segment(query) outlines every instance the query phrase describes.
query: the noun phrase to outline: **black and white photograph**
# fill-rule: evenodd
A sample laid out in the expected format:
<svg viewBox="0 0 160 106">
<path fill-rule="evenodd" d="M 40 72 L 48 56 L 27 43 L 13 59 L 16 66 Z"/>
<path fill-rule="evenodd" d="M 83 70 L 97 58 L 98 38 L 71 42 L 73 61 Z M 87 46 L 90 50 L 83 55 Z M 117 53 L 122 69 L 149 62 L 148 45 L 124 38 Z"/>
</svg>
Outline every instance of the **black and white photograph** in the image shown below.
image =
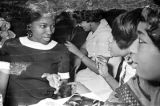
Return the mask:
<svg viewBox="0 0 160 106">
<path fill-rule="evenodd" d="M 160 0 L 0 0 L 0 106 L 160 106 Z"/>
</svg>

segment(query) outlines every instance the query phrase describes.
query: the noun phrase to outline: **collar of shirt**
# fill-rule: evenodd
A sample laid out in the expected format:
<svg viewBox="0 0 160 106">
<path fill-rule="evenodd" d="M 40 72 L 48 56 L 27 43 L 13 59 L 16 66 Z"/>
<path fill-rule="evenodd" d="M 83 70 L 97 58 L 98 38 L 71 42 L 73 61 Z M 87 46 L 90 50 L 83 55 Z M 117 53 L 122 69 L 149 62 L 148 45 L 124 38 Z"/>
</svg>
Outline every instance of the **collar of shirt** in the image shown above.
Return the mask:
<svg viewBox="0 0 160 106">
<path fill-rule="evenodd" d="M 22 45 L 32 48 L 42 50 L 49 50 L 56 46 L 57 44 L 57 42 L 52 40 L 49 44 L 45 45 L 38 42 L 35 42 L 28 39 L 26 35 L 25 37 L 20 37 L 19 39 Z"/>
</svg>

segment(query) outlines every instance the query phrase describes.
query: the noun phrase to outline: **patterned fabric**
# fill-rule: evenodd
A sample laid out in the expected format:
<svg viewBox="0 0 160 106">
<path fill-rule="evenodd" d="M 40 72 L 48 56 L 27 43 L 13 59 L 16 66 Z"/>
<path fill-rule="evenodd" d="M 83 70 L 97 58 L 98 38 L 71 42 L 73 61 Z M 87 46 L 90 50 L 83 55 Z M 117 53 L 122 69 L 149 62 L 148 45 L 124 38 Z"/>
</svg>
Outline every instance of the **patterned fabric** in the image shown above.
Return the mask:
<svg viewBox="0 0 160 106">
<path fill-rule="evenodd" d="M 131 89 L 128 84 L 124 84 L 122 85 L 114 91 L 116 92 L 118 97 L 124 102 L 128 104 L 128 106 L 142 106 L 142 105 L 135 94 L 134 93 Z"/>
<path fill-rule="evenodd" d="M 24 71 L 26 71 L 27 67 L 32 63 L 26 62 L 12 62 L 10 65 L 10 74 L 19 75 Z"/>
</svg>

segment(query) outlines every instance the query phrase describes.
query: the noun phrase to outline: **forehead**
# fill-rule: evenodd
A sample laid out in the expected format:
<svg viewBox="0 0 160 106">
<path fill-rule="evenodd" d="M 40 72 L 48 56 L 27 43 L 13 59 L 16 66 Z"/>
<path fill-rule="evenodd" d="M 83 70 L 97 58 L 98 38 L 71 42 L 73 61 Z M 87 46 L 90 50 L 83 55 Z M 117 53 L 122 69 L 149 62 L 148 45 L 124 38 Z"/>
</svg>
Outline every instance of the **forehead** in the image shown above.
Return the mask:
<svg viewBox="0 0 160 106">
<path fill-rule="evenodd" d="M 142 40 L 143 40 L 149 44 L 152 44 L 153 46 L 153 43 L 146 30 L 151 26 L 149 24 L 144 22 L 140 22 L 138 25 L 137 29 L 138 33 L 138 37 Z"/>
<path fill-rule="evenodd" d="M 50 25 L 55 24 L 54 18 L 50 16 L 48 17 L 42 17 L 38 20 L 33 23 L 40 24 L 46 24 Z"/>
<path fill-rule="evenodd" d="M 144 22 L 140 22 L 137 27 L 137 31 L 138 37 L 143 37 L 141 36 L 145 37 L 143 36 L 148 36 L 148 35 L 147 31 L 146 31 L 149 26 L 150 25 Z"/>
<path fill-rule="evenodd" d="M 146 32 L 146 28 L 147 29 L 149 25 L 148 24 L 144 22 L 140 22 L 138 25 L 137 30 L 139 32 L 144 32 L 142 33 Z"/>
</svg>

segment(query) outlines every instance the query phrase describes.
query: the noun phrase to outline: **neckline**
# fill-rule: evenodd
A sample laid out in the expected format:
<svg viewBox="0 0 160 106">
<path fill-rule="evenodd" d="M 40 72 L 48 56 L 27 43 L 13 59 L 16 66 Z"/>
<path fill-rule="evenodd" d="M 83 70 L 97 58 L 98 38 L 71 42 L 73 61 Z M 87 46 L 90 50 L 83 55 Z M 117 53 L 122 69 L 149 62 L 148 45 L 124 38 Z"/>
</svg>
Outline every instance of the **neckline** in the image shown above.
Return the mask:
<svg viewBox="0 0 160 106">
<path fill-rule="evenodd" d="M 35 49 L 44 50 L 49 50 L 53 48 L 57 45 L 57 42 L 53 40 L 49 43 L 46 45 L 42 44 L 38 42 L 36 42 L 29 40 L 27 36 L 23 37 L 20 37 L 19 39 L 21 44 L 28 47 Z"/>
</svg>

